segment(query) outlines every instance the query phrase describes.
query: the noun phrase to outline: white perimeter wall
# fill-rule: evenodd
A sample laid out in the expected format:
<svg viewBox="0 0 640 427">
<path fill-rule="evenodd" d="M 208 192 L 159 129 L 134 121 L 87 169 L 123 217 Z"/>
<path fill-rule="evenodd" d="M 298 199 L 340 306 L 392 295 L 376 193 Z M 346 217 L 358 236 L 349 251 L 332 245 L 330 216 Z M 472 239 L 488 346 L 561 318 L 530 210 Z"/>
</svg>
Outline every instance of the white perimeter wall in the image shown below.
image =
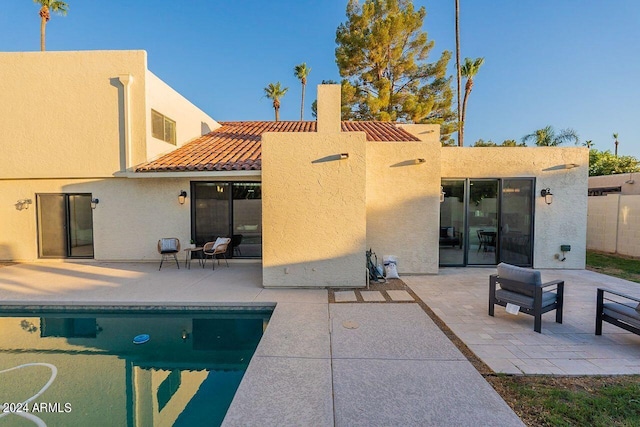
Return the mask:
<svg viewBox="0 0 640 427">
<path fill-rule="evenodd" d="M 584 147 L 447 147 L 442 149 L 442 178 L 483 178 L 536 177 L 535 200 L 534 253 L 534 268 L 543 268 L 583 269 L 585 265 L 586 249 L 588 161 L 588 149 Z M 549 187 L 554 195 L 553 203 L 548 206 L 540 195 L 540 190 Z M 553 256 L 560 253 L 560 245 L 571 244 L 571 252 L 567 253 L 565 262 L 560 261 Z M 578 164 L 577 168 L 567 169 L 563 165 Z"/>
<path fill-rule="evenodd" d="M 588 198 L 588 217 L 587 248 L 600 251 L 625 255 L 629 256 L 640 257 L 640 195 L 627 195 L 611 194 L 606 196 L 593 196 Z"/>
</svg>

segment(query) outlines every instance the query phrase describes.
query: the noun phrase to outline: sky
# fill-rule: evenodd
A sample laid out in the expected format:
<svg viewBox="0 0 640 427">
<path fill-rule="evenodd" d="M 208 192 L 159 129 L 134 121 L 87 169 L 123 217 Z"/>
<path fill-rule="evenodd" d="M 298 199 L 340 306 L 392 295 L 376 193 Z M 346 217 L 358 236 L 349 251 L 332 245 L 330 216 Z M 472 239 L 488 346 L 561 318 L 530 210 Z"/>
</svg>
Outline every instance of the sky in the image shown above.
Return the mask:
<svg viewBox="0 0 640 427">
<path fill-rule="evenodd" d="M 465 131 L 465 146 L 480 139 L 501 143 L 505 139 L 519 139 L 549 124 L 557 130 L 572 128 L 580 135 L 580 143 L 591 139 L 598 150 L 614 150 L 613 132 L 619 134 L 619 154 L 640 157 L 640 0 L 460 0 L 461 58 L 485 57 L 485 62 L 477 76 L 468 104 Z M 280 120 L 299 120 L 301 85 L 293 74 L 293 66 L 305 62 L 310 67 L 305 104 L 305 119 L 312 120 L 310 106 L 316 95 L 316 86 L 323 80 L 341 80 L 335 61 L 335 35 L 338 25 L 345 20 L 346 0 L 191 0 L 183 1 L 153 0 L 113 0 L 106 2 L 83 0 L 67 0 L 70 8 L 68 16 L 53 15 L 47 27 L 47 51 L 144 49 L 148 54 L 148 69 L 216 120 L 272 120 L 274 115 L 270 100 L 264 97 L 264 87 L 277 80 L 290 89 L 282 101 Z M 3 0 L 0 12 L 0 51 L 39 51 L 39 6 L 28 0 Z M 416 7 L 425 6 L 427 13 L 423 28 L 435 43 L 429 61 L 434 62 L 444 50 L 455 51 L 454 0 L 415 0 Z M 449 65 L 451 76 L 455 76 L 455 58 Z"/>
</svg>

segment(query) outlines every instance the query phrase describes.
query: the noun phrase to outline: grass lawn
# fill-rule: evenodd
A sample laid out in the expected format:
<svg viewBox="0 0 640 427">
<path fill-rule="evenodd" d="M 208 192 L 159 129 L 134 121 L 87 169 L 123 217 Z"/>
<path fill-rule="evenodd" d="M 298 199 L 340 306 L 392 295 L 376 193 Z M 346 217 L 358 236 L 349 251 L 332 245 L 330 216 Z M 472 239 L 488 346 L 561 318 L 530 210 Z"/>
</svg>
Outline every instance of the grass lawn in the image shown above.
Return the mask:
<svg viewBox="0 0 640 427">
<path fill-rule="evenodd" d="M 512 376 L 500 375 L 483 375 L 512 408 L 527 426 L 640 426 L 640 375 L 567 377 L 549 376 Z M 587 269 L 612 276 L 640 283 L 640 259 L 587 251 Z"/>
<path fill-rule="evenodd" d="M 586 258 L 587 269 L 612 276 L 640 283 L 640 259 L 592 251 L 587 251 Z"/>
<path fill-rule="evenodd" d="M 640 376 L 620 376 L 600 377 L 594 376 L 582 377 L 526 376 L 493 375 L 485 377 L 512 408 L 527 426 L 640 426 Z"/>
</svg>

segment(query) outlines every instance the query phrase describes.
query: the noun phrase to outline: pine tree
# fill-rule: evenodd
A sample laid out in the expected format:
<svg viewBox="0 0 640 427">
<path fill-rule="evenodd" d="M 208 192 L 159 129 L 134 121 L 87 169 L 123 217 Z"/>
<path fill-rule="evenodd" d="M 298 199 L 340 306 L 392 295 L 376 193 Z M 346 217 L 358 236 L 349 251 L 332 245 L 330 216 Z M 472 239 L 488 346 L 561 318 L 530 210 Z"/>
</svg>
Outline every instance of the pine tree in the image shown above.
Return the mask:
<svg viewBox="0 0 640 427">
<path fill-rule="evenodd" d="M 434 45 L 422 28 L 426 12 L 424 6 L 416 11 L 411 0 L 365 0 L 362 6 L 355 0 L 349 0 L 346 12 L 347 20 L 338 27 L 336 37 L 336 61 L 343 80 L 343 100 L 348 102 L 343 107 L 343 120 L 374 120 L 441 124 L 441 141 L 447 142 L 456 126 L 456 114 L 451 110 L 453 95 L 450 77 L 446 75 L 451 53 L 445 50 L 436 62 L 430 64 L 427 59 Z"/>
</svg>

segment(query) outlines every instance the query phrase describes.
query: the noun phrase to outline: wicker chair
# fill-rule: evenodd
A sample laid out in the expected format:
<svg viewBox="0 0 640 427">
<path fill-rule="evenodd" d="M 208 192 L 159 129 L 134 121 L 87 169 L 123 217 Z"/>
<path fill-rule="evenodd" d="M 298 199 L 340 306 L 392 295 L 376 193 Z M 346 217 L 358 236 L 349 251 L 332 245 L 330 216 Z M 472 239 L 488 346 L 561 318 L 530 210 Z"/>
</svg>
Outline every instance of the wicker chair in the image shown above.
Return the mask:
<svg viewBox="0 0 640 427">
<path fill-rule="evenodd" d="M 218 258 L 218 266 L 219 264 L 219 255 L 222 255 L 228 268 L 228 263 L 226 253 L 227 255 L 228 246 L 231 242 L 231 238 L 224 238 L 218 237 L 215 242 L 208 242 L 204 244 L 203 251 L 204 256 L 203 265 L 203 269 L 206 262 L 207 258 L 211 256 L 213 268 L 211 269 L 215 270 L 215 259 Z"/>
<path fill-rule="evenodd" d="M 159 269 L 160 271 L 164 261 L 166 257 L 173 256 L 179 270 L 179 263 L 176 255 L 180 252 L 180 242 L 178 238 L 163 238 L 158 240 L 157 247 L 158 253 L 162 254 L 162 257 Z"/>
</svg>

